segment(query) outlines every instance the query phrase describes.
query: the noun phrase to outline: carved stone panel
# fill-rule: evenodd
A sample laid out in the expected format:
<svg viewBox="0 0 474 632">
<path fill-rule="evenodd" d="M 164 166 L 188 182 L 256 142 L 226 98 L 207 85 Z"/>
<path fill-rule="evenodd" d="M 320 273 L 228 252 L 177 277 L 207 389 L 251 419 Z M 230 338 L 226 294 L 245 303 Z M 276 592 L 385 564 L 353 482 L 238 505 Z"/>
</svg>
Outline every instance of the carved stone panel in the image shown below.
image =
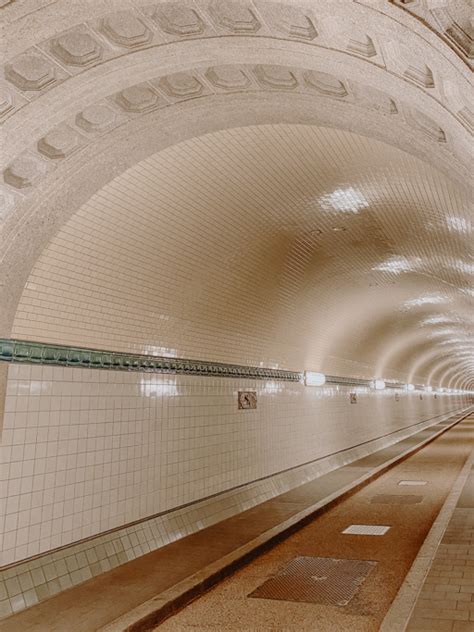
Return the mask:
<svg viewBox="0 0 474 632">
<path fill-rule="evenodd" d="M 66 73 L 59 72 L 59 68 L 49 59 L 45 56 L 36 51 L 23 53 L 5 65 L 5 78 L 21 91 L 28 92 L 39 92 L 47 90 L 54 86 L 61 80 L 65 78 Z"/>
<path fill-rule="evenodd" d="M 117 116 L 107 105 L 97 104 L 86 108 L 76 116 L 76 123 L 79 127 L 88 132 L 104 132 L 114 127 Z"/>
<path fill-rule="evenodd" d="M 251 35 L 255 34 L 262 28 L 262 24 L 256 13 L 255 8 L 252 4 L 242 0 L 237 1 L 233 0 L 224 2 L 222 0 L 214 1 L 209 4 L 209 11 L 215 25 L 230 34 L 241 35 Z"/>
<path fill-rule="evenodd" d="M 305 85 L 314 89 L 322 95 L 340 99 L 348 96 L 348 91 L 343 81 L 331 74 L 315 71 L 306 71 L 303 76 L 304 76 Z"/>
<path fill-rule="evenodd" d="M 363 57 L 369 58 L 374 57 L 377 53 L 373 41 L 371 37 L 366 35 L 361 38 L 352 38 L 348 40 L 347 47 L 347 51 L 354 53 Z"/>
<path fill-rule="evenodd" d="M 233 66 L 224 66 L 220 67 L 212 67 L 207 70 L 205 74 L 206 77 L 215 87 L 226 90 L 243 90 L 249 87 L 251 83 L 251 80 L 248 75 L 243 69 Z"/>
<path fill-rule="evenodd" d="M 37 146 L 39 152 L 50 159 L 61 159 L 67 157 L 79 148 L 82 140 L 79 134 L 68 125 L 61 125 L 48 133 L 38 141 Z"/>
<path fill-rule="evenodd" d="M 115 95 L 115 101 L 124 111 L 132 113 L 142 113 L 150 111 L 158 107 L 166 105 L 165 101 L 158 95 L 156 91 L 152 89 L 150 85 L 145 83 L 143 84 L 138 84 L 125 89 Z"/>
<path fill-rule="evenodd" d="M 50 44 L 51 51 L 59 61 L 67 65 L 82 67 L 93 65 L 101 59 L 103 54 L 102 46 L 99 43 L 91 34 L 83 29 L 78 29 L 64 34 L 53 40 Z"/>
<path fill-rule="evenodd" d="M 404 76 L 409 79 L 414 83 L 424 88 L 435 88 L 434 76 L 430 68 L 426 65 L 421 64 L 419 65 L 409 65 L 404 72 Z"/>
<path fill-rule="evenodd" d="M 17 189 L 21 189 L 28 188 L 36 184 L 47 171 L 47 167 L 44 161 L 34 155 L 29 153 L 25 153 L 17 158 L 4 170 L 4 179 L 6 183 Z"/>
<path fill-rule="evenodd" d="M 200 37 L 204 35 L 210 30 L 208 25 L 196 8 L 194 4 L 182 2 L 164 2 L 158 4 L 147 12 L 151 19 L 155 22 L 162 32 L 168 35 L 170 40 Z"/>
<path fill-rule="evenodd" d="M 266 65 L 257 65 L 254 70 L 257 79 L 261 85 L 275 89 L 292 90 L 298 86 L 298 81 L 295 73 L 289 69 L 278 66 Z"/>
<path fill-rule="evenodd" d="M 446 135 L 444 131 L 437 123 L 420 111 L 412 110 L 410 114 L 410 119 L 413 125 L 416 127 L 432 141 L 444 143 L 446 142 Z"/>
<path fill-rule="evenodd" d="M 156 82 L 158 88 L 165 93 L 165 95 L 173 100 L 178 100 L 189 99 L 199 97 L 210 93 L 209 89 L 204 85 L 196 75 L 182 72 L 169 75 Z"/>
<path fill-rule="evenodd" d="M 106 17 L 100 22 L 99 29 L 112 44 L 129 49 L 139 48 L 148 44 L 151 42 L 153 35 L 147 25 L 137 16 L 131 12 L 117 12 Z"/>
<path fill-rule="evenodd" d="M 256 3 L 257 8 L 263 16 L 266 22 L 278 33 L 289 39 L 294 39 L 306 42 L 313 42 L 318 36 L 317 22 L 313 12 L 308 7 L 288 6 L 281 3 L 260 1 Z"/>
</svg>

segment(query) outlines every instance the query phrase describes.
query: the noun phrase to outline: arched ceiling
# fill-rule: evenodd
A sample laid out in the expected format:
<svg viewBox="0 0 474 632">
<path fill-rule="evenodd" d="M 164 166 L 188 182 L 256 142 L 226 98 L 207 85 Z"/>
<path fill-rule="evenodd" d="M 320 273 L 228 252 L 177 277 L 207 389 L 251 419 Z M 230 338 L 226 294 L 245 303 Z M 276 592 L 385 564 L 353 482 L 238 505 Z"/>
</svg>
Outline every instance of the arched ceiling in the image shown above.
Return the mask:
<svg viewBox="0 0 474 632">
<path fill-rule="evenodd" d="M 0 270 L 4 298 L 0 318 L 0 334 L 21 338 L 257 364 L 414 381 L 472 380 L 473 252 L 469 181 L 472 154 L 469 56 L 452 34 L 454 22 L 467 29 L 463 2 L 446 2 L 442 14 L 423 0 L 408 4 L 383 0 L 315 2 L 169 2 L 17 0 L 1 8 L 10 58 L 5 67 L 3 108 L 5 149 L 3 225 Z"/>
</svg>

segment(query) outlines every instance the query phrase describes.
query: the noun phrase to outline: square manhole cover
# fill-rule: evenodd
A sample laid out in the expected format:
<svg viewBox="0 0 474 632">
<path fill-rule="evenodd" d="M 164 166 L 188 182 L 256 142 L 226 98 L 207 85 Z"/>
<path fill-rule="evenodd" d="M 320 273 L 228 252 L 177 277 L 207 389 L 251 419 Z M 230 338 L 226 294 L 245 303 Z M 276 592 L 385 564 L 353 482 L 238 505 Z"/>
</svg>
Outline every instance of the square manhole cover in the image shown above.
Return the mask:
<svg viewBox="0 0 474 632">
<path fill-rule="evenodd" d="M 361 585 L 378 562 L 373 561 L 312 557 L 297 557 L 290 562 L 273 577 L 266 581 L 248 596 L 252 598 L 257 598 L 312 603 L 326 605 L 346 606 L 358 591 Z"/>
<path fill-rule="evenodd" d="M 378 525 L 351 525 L 342 532 L 343 534 L 354 535 L 382 536 L 391 528 L 390 526 Z"/>
<path fill-rule="evenodd" d="M 397 484 L 400 486 L 423 486 L 427 484 L 427 481 L 421 480 L 402 480 Z"/>
<path fill-rule="evenodd" d="M 370 500 L 370 504 L 378 504 L 401 505 L 409 505 L 421 503 L 423 496 L 417 495 L 408 494 L 404 495 L 388 494 L 380 494 L 373 496 Z"/>
</svg>

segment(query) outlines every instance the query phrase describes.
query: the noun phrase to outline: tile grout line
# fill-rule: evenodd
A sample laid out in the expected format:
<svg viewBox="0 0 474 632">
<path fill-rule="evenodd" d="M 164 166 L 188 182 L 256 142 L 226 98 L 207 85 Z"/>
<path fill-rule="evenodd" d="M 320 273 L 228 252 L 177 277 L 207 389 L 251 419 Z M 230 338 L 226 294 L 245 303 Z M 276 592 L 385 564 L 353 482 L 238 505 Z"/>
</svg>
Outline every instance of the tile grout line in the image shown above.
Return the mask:
<svg viewBox="0 0 474 632">
<path fill-rule="evenodd" d="M 369 483 L 406 457 L 416 452 L 463 421 L 472 411 L 470 406 L 468 411 L 450 425 L 443 428 L 415 446 L 408 449 L 314 504 L 306 508 L 217 560 L 116 619 L 101 627 L 95 632 L 144 632 L 151 629 L 247 563 L 263 552 L 306 524 L 310 520 L 316 517 L 316 513 L 350 492 Z"/>
<path fill-rule="evenodd" d="M 468 477 L 474 464 L 474 448 L 462 469 L 418 553 L 409 571 L 381 625 L 380 632 L 404 632 L 408 625 L 429 571 L 432 565 L 447 528 L 452 517 L 458 501 Z"/>
</svg>

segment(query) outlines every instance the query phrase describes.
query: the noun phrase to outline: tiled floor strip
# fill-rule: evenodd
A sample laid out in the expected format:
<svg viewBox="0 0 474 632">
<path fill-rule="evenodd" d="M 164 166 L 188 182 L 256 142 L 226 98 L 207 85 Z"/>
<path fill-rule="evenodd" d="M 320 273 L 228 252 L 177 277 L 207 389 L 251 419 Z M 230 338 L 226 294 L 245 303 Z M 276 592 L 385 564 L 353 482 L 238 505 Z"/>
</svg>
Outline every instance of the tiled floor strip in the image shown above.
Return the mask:
<svg viewBox="0 0 474 632">
<path fill-rule="evenodd" d="M 474 451 L 467 461 L 435 521 L 381 627 L 381 632 L 430 632 L 437 630 L 444 632 L 474 632 Z M 474 415 L 465 420 L 474 425 Z"/>
</svg>

